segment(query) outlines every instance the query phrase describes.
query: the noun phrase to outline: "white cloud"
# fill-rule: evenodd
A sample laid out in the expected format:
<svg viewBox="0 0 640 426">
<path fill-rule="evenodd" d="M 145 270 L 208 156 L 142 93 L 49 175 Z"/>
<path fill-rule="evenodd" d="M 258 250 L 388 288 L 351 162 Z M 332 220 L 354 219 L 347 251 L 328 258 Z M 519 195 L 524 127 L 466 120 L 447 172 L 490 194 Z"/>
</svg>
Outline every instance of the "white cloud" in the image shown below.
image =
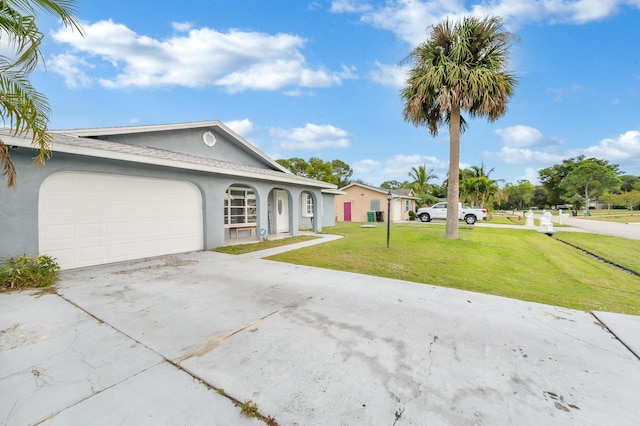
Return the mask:
<svg viewBox="0 0 640 426">
<path fill-rule="evenodd" d="M 175 31 L 185 32 L 190 30 L 193 28 L 193 24 L 189 22 L 183 22 L 177 23 L 179 22 L 175 22 L 171 24 Z"/>
<path fill-rule="evenodd" d="M 378 68 L 370 73 L 370 78 L 375 81 L 383 85 L 399 88 L 403 87 L 406 83 L 408 71 L 410 67 L 394 65 L 382 64 L 376 61 L 375 65 Z"/>
<path fill-rule="evenodd" d="M 506 146 L 496 153 L 485 153 L 486 157 L 495 158 L 509 164 L 551 164 L 560 162 L 567 157 L 565 155 L 523 148 L 515 148 Z"/>
<path fill-rule="evenodd" d="M 427 171 L 433 169 L 437 174 L 439 179 L 442 179 L 448 168 L 448 162 L 439 160 L 435 157 L 419 155 L 420 154 L 406 155 L 400 154 L 392 157 L 387 160 L 382 173 L 386 176 L 393 176 L 402 177 L 402 180 L 408 179 L 408 174 L 412 167 L 426 166 Z"/>
<path fill-rule="evenodd" d="M 534 185 L 538 185 L 540 184 L 539 179 L 538 169 L 531 167 L 526 167 L 523 175 L 516 177 L 516 179 L 512 182 L 514 183 L 518 181 L 519 180 L 526 180 L 533 184 Z"/>
<path fill-rule="evenodd" d="M 584 23 L 605 18 L 616 13 L 619 7 L 627 2 L 623 0 L 580 0 L 576 1 L 560 0 L 548 0 L 544 2 L 545 8 L 550 15 L 557 16 L 560 20 L 564 20 L 577 23 Z"/>
<path fill-rule="evenodd" d="M 240 120 L 233 120 L 225 122 L 224 124 L 231 129 L 236 133 L 246 139 L 248 137 L 252 135 L 254 131 L 254 124 L 248 119 L 244 119 Z"/>
<path fill-rule="evenodd" d="M 624 6 L 640 8 L 640 2 L 625 0 L 483 0 L 467 8 L 464 1 L 456 0 L 404 0 L 386 1 L 383 6 L 373 6 L 369 3 L 343 0 L 332 2 L 331 11 L 338 13 L 360 13 L 362 21 L 379 28 L 391 31 L 400 39 L 416 46 L 427 37 L 426 29 L 430 26 L 436 24 L 446 18 L 456 20 L 468 14 L 482 17 L 490 15 L 503 17 L 507 29 L 512 31 L 523 23 L 547 20 L 551 22 L 567 22 L 580 24 L 603 19 L 616 13 Z"/>
<path fill-rule="evenodd" d="M 438 177 L 433 182 L 441 182 L 446 179 L 448 168 L 448 161 L 444 161 L 432 156 L 425 156 L 417 154 L 409 155 L 399 154 L 389 158 L 383 162 L 371 159 L 366 159 L 358 161 L 352 166 L 355 175 L 366 181 L 372 181 L 375 186 L 386 180 L 395 180 L 402 181 L 409 180 L 409 173 L 413 167 L 426 166 L 427 171 L 433 170 Z M 461 169 L 468 166 L 465 164 L 460 164 Z"/>
<path fill-rule="evenodd" d="M 386 6 L 364 12 L 361 19 L 375 27 L 391 31 L 400 39 L 406 41 L 412 45 L 416 45 L 425 39 L 427 35 L 426 28 L 436 23 L 447 17 L 454 19 L 463 15 L 468 12 L 459 5 L 459 1 L 440 0 L 436 1 L 421 1 L 401 0 L 392 2 L 385 2 Z"/>
<path fill-rule="evenodd" d="M 209 28 L 192 28 L 190 23 L 174 23 L 172 27 L 180 33 L 161 40 L 138 34 L 123 25 L 108 20 L 84 25 L 85 37 L 66 28 L 62 28 L 52 34 L 57 42 L 69 45 L 72 50 L 63 57 L 79 68 L 72 73 L 64 63 L 56 65 L 55 71 L 66 77 L 89 72 L 78 67 L 98 58 L 107 64 L 112 75 L 95 78 L 105 87 L 112 88 L 169 86 L 175 85 L 191 87 L 220 86 L 231 92 L 247 90 L 278 90 L 288 87 L 326 87 L 340 84 L 343 78 L 354 78 L 354 70 L 346 65 L 338 72 L 309 66 L 301 52 L 306 40 L 298 36 L 287 34 L 270 34 L 232 30 L 223 33 Z"/>
<path fill-rule="evenodd" d="M 613 162 L 627 162 L 640 164 L 640 130 L 630 130 L 614 138 L 610 138 L 604 139 L 597 145 L 589 147 L 579 152 L 589 157 L 594 157 L 607 160 Z"/>
<path fill-rule="evenodd" d="M 304 149 L 311 149 L 313 150 L 331 148 L 347 148 L 351 146 L 351 135 L 345 130 L 329 125 L 319 125 L 308 123 L 302 128 L 284 129 L 274 128 L 270 130 L 270 135 L 281 140 L 278 144 L 280 148 L 289 150 Z"/>
<path fill-rule="evenodd" d="M 546 146 L 557 145 L 562 143 L 559 139 L 545 136 L 537 129 L 532 127 L 521 125 L 517 125 L 506 128 L 495 130 L 494 133 L 501 137 L 504 146 L 508 147 L 519 148 L 535 146 Z"/>
<path fill-rule="evenodd" d="M 90 78 L 83 70 L 83 68 L 91 68 L 91 65 L 86 61 L 79 57 L 69 54 L 59 54 L 51 57 L 47 62 L 48 67 L 54 72 L 64 77 L 66 87 L 73 88 L 71 89 L 90 87 L 92 83 Z"/>
<path fill-rule="evenodd" d="M 357 175 L 367 175 L 375 173 L 381 169 L 382 165 L 379 161 L 371 159 L 363 159 L 365 160 L 360 160 L 354 163 L 353 166 L 354 173 Z"/>
<path fill-rule="evenodd" d="M 337 13 L 350 12 L 363 12 L 368 11 L 373 8 L 365 2 L 353 0 L 334 0 L 331 4 L 330 11 Z"/>
<path fill-rule="evenodd" d="M 531 149 L 531 147 L 539 144 L 528 145 L 526 137 L 520 139 L 515 138 L 516 142 L 510 145 L 505 144 L 500 151 L 493 153 L 485 152 L 484 155 L 489 158 L 493 158 L 510 164 L 551 165 L 560 162 L 565 159 L 582 155 L 602 159 L 621 166 L 635 168 L 640 166 L 640 130 L 630 130 L 613 138 L 604 139 L 597 144 L 586 148 L 578 148 L 561 151 L 551 150 L 553 152 Z M 527 168 L 527 176 L 531 174 Z M 531 177 L 523 177 L 532 181 Z M 519 146 L 517 141 L 521 142 Z"/>
<path fill-rule="evenodd" d="M 582 92 L 586 89 L 577 85 L 572 86 L 574 87 L 566 88 L 550 88 L 546 90 L 547 92 L 555 95 L 554 102 L 562 102 L 568 96 L 578 93 Z"/>
</svg>

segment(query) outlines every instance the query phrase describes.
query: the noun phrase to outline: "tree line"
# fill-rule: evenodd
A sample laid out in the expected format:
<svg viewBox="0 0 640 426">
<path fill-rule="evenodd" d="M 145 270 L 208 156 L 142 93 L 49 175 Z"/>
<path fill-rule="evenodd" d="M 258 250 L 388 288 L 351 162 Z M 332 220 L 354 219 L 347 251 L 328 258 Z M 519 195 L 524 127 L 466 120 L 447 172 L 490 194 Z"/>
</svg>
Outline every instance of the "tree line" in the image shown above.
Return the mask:
<svg viewBox="0 0 640 426">
<path fill-rule="evenodd" d="M 600 201 L 609 208 L 622 207 L 632 210 L 640 207 L 640 177 L 622 173 L 618 165 L 600 159 L 580 156 L 564 160 L 560 163 L 538 171 L 540 185 L 535 185 L 527 180 L 520 180 L 500 186 L 505 180 L 492 178 L 493 168 L 488 168 L 484 163 L 460 170 L 458 178 L 459 198 L 462 203 L 482 208 L 509 210 L 524 210 L 531 207 L 548 208 L 563 205 L 570 205 L 574 209 L 589 208 L 593 202 Z M 313 156 L 309 161 L 299 158 L 276 160 L 282 165 L 295 174 L 336 184 L 340 189 L 354 182 L 376 187 L 358 179 L 352 180 L 353 169 L 342 160 L 326 161 Z M 433 170 L 423 165 L 410 168 L 405 181 L 388 180 L 381 183 L 378 187 L 390 190 L 411 189 L 419 200 L 418 205 L 429 205 L 446 198 L 449 181 L 448 177 L 439 185 L 432 182 L 439 178 Z"/>
</svg>

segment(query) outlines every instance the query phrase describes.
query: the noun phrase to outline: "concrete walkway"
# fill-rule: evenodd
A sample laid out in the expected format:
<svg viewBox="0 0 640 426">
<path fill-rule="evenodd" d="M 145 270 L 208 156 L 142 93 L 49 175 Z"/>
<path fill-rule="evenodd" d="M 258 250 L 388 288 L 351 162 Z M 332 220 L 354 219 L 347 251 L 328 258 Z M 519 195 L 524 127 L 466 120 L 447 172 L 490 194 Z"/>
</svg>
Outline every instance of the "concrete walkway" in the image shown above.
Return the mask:
<svg viewBox="0 0 640 426">
<path fill-rule="evenodd" d="M 640 324 L 637 317 L 603 313 L 590 313 L 440 287 L 268 261 L 252 256 L 233 256 L 207 251 L 63 272 L 57 294 L 0 293 L 0 425 L 115 425 L 245 425 L 263 423 L 243 416 L 230 399 L 255 402 L 262 415 L 271 416 L 281 425 L 482 425 L 635 425 L 640 417 L 640 362 L 631 349 L 640 347 Z"/>
</svg>

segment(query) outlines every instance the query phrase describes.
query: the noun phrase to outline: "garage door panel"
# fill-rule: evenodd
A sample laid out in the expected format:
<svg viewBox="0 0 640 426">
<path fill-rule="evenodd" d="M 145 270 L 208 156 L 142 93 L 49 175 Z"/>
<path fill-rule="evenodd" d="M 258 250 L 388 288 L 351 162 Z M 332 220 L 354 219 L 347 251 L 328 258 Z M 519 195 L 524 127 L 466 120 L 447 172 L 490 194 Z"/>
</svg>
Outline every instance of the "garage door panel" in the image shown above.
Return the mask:
<svg viewBox="0 0 640 426">
<path fill-rule="evenodd" d="M 199 189 L 189 182 L 77 172 L 65 172 L 52 175 L 43 182 L 40 192 L 39 221 L 40 252 L 55 257 L 64 269 L 202 249 L 203 232 L 202 201 Z"/>
</svg>

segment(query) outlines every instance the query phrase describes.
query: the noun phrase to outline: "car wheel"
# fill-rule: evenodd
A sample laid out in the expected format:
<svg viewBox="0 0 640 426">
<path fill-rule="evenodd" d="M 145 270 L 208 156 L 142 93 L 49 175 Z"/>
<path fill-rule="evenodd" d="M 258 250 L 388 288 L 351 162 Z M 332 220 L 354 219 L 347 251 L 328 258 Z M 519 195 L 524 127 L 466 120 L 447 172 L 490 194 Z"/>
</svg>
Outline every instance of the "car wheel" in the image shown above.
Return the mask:
<svg viewBox="0 0 640 426">
<path fill-rule="evenodd" d="M 419 215 L 420 220 L 423 222 L 430 222 L 431 220 L 430 215 L 426 213 L 422 213 L 424 214 Z"/>
<path fill-rule="evenodd" d="M 476 220 L 476 217 L 473 215 L 467 215 L 465 218 L 465 222 L 470 225 L 471 225 L 475 224 Z"/>
</svg>

